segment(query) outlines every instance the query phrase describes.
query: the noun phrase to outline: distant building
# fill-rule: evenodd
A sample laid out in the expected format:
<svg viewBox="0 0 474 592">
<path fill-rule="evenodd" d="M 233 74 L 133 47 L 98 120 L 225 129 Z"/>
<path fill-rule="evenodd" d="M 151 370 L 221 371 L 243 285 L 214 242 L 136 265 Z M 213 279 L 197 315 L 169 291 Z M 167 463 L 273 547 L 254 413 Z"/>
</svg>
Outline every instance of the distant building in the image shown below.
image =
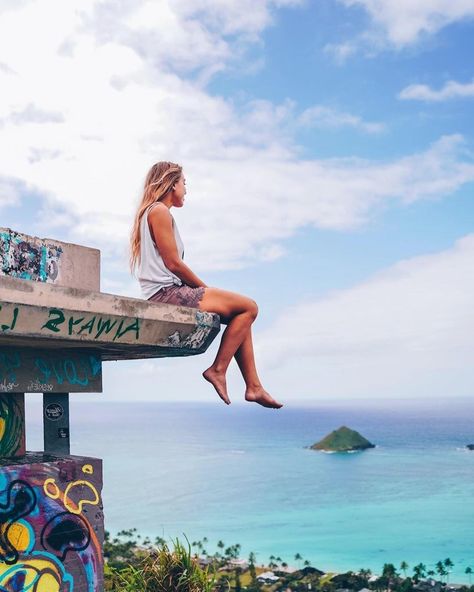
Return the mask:
<svg viewBox="0 0 474 592">
<path fill-rule="evenodd" d="M 240 568 L 244 570 L 248 569 L 249 565 L 248 561 L 244 560 L 246 559 L 242 559 L 236 558 L 238 559 L 232 559 L 228 561 L 227 565 L 232 568 Z"/>
<path fill-rule="evenodd" d="M 257 576 L 257 580 L 262 583 L 270 583 L 268 584 L 274 583 L 279 580 L 279 577 L 277 576 L 272 572 L 268 571 L 269 572 L 264 572 L 260 574 Z"/>
</svg>

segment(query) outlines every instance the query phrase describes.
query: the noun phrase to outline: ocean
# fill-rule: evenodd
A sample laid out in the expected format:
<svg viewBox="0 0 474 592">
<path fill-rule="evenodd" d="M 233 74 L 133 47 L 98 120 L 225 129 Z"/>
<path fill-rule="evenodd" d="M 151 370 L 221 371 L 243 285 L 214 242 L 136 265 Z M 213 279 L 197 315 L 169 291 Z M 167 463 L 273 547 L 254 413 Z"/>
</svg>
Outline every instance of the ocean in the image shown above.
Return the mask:
<svg viewBox="0 0 474 592">
<path fill-rule="evenodd" d="M 207 551 L 214 552 L 219 539 L 227 545 L 241 543 L 243 558 L 254 550 L 258 563 L 267 563 L 271 554 L 295 566 L 297 552 L 322 571 L 356 571 L 366 567 L 379 574 L 384 563 L 409 563 L 409 572 L 420 561 L 433 570 L 437 561 L 449 558 L 455 563 L 449 578 L 453 582 L 467 582 L 466 567 L 474 567 L 474 452 L 467 451 L 466 444 L 474 443 L 473 400 L 415 401 L 316 404 L 310 407 L 288 405 L 280 411 L 266 410 L 250 404 L 225 407 L 216 400 L 210 403 L 105 403 L 92 396 L 89 401 L 75 401 L 71 395 L 71 453 L 104 458 L 104 505 L 107 529 L 113 534 L 135 526 L 143 536 L 172 538 L 185 536 L 191 541 L 208 537 Z M 351 454 L 330 454 L 311 451 L 307 447 L 342 425 L 355 429 L 377 446 L 373 449 Z M 42 449 L 40 410 L 36 403 L 28 411 L 28 450 Z"/>
</svg>

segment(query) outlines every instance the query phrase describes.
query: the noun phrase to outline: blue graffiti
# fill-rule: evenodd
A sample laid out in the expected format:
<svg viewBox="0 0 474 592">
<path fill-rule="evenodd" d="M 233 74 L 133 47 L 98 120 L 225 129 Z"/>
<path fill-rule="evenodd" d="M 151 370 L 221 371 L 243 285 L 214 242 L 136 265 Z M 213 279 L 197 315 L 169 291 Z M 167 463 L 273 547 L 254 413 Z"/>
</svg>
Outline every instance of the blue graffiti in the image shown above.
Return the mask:
<svg viewBox="0 0 474 592">
<path fill-rule="evenodd" d="M 74 358 L 62 357 L 52 359 L 48 356 L 34 356 L 33 361 L 33 367 L 36 372 L 36 377 L 32 376 L 33 380 L 42 383 L 49 383 L 54 382 L 59 385 L 67 384 L 74 385 L 88 386 L 91 380 L 101 375 L 102 365 L 101 358 L 91 354 L 76 354 Z M 19 372 L 24 367 L 31 375 L 31 357 L 23 358 L 22 352 L 13 350 L 0 350 L 0 382 L 13 383 L 17 382 Z"/>
<path fill-rule="evenodd" d="M 16 278 L 44 282 L 52 282 L 56 279 L 59 270 L 58 263 L 62 252 L 62 248 L 56 245 L 46 243 L 38 239 L 32 240 L 20 234 L 13 231 L 0 232 L 0 269 L 1 274 L 10 276 Z"/>
</svg>

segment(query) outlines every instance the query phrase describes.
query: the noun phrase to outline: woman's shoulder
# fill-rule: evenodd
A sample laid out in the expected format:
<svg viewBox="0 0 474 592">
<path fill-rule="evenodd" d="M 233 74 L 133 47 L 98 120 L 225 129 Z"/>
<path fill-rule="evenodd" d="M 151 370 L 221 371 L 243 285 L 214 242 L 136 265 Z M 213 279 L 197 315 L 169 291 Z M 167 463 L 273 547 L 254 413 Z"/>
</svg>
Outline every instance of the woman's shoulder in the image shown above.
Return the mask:
<svg viewBox="0 0 474 592">
<path fill-rule="evenodd" d="M 172 217 L 170 212 L 168 208 L 163 204 L 159 202 L 156 202 L 149 207 L 148 212 L 148 219 L 171 219 Z"/>
</svg>

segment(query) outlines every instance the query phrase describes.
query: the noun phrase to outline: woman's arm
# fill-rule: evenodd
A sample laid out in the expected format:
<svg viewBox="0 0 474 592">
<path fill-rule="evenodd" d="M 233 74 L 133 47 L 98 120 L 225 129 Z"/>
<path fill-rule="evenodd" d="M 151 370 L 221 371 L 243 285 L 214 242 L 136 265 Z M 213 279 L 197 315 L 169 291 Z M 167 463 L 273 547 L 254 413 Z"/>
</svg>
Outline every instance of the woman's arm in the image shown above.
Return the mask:
<svg viewBox="0 0 474 592">
<path fill-rule="evenodd" d="M 162 204 L 158 204 L 148 213 L 148 222 L 152 236 L 165 265 L 168 269 L 186 284 L 192 287 L 207 287 L 205 283 L 196 275 L 192 271 L 182 260 L 179 256 L 173 229 L 173 224 L 171 215 L 168 208 Z"/>
</svg>

